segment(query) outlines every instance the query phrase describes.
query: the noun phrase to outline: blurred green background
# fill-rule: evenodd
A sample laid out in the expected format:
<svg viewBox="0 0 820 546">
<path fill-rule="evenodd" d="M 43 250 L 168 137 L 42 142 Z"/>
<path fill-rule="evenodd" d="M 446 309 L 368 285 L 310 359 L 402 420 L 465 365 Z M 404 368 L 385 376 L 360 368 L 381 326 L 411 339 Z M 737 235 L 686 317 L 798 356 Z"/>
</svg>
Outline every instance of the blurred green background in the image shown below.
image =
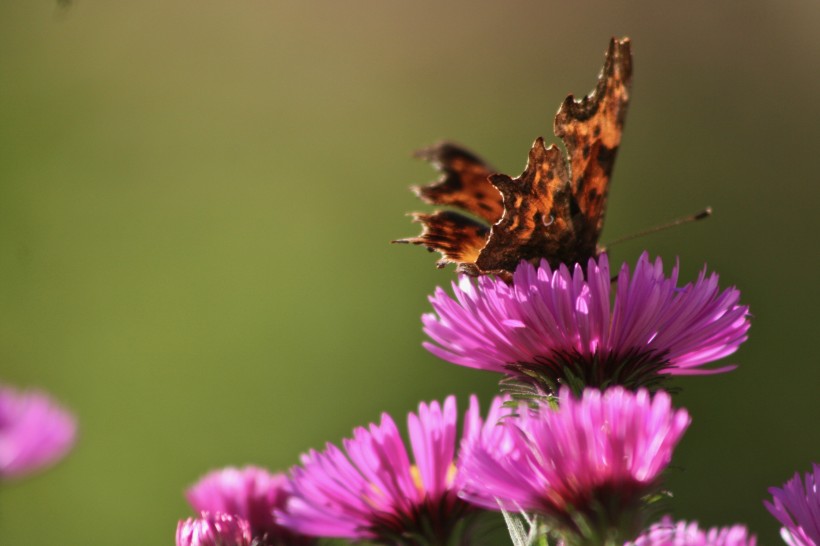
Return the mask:
<svg viewBox="0 0 820 546">
<path fill-rule="evenodd" d="M 6 0 L 0 4 L 0 381 L 47 388 L 80 416 L 80 439 L 69 459 L 45 474 L 0 487 L 1 544 L 171 545 L 177 519 L 190 515 L 181 492 L 200 475 L 217 466 L 252 463 L 285 470 L 307 449 L 340 439 L 386 410 L 400 417 L 422 400 L 477 393 L 486 401 L 495 390 L 498 377 L 443 363 L 422 350 L 419 315 L 429 309 L 426 296 L 454 275 L 433 268 L 434 256 L 416 248 L 390 246 L 389 240 L 418 233 L 404 213 L 425 209 L 406 188 L 436 178 L 431 168 L 410 158 L 410 151 L 444 137 L 462 141 L 509 174 L 520 174 L 532 139 L 551 135 L 552 116 L 566 94 L 591 91 L 610 35 L 629 35 L 635 43 L 634 95 L 610 199 L 604 242 L 712 205 L 713 219 L 620 245 L 611 258 L 633 262 L 643 248 L 672 262 L 679 255 L 687 280 L 706 262 L 727 285 L 739 285 L 755 317 L 749 342 L 728 360 L 741 366 L 729 375 L 677 381 L 684 390 L 676 400 L 695 416 L 669 479 L 674 514 L 710 525 L 746 521 L 765 543 L 778 543 L 776 523 L 761 506 L 766 490 L 820 459 L 820 369 L 817 352 L 820 104 L 820 3 L 810 0 L 711 2 L 390 1 L 316 2 L 143 0 L 138 2 L 76 0 L 65 8 L 52 1 Z"/>
</svg>

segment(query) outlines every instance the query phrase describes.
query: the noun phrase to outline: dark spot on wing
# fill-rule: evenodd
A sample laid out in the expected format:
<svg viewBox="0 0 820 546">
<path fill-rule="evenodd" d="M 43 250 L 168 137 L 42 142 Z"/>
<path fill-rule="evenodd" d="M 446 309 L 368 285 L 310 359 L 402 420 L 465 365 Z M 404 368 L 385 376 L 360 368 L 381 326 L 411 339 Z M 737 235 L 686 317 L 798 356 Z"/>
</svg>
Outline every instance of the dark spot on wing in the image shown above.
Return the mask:
<svg viewBox="0 0 820 546">
<path fill-rule="evenodd" d="M 617 147 L 609 148 L 601 144 L 599 147 L 596 159 L 604 173 L 610 173 L 612 169 L 618 148 Z"/>
<path fill-rule="evenodd" d="M 571 197 L 569 200 L 570 216 L 575 216 L 581 213 L 580 207 L 579 206 L 575 197 Z"/>
</svg>

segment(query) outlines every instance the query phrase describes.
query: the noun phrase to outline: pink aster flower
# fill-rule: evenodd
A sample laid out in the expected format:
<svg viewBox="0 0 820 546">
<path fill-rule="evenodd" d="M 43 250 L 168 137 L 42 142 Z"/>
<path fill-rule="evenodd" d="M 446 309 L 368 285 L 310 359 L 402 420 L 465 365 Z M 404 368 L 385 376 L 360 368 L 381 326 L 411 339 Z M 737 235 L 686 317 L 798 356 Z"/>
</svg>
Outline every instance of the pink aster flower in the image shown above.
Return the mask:
<svg viewBox="0 0 820 546">
<path fill-rule="evenodd" d="M 284 509 L 290 494 L 288 479 L 284 473 L 272 474 L 264 469 L 252 466 L 248 466 L 240 469 L 230 467 L 211 472 L 203 477 L 186 492 L 186 497 L 193 509 L 198 512 L 226 513 L 244 519 L 249 523 L 253 537 L 261 544 L 272 545 L 282 545 L 307 544 L 313 541 L 295 534 L 276 523 L 273 510 Z"/>
<path fill-rule="evenodd" d="M 72 446 L 75 438 L 76 426 L 74 417 L 45 393 L 37 391 L 22 392 L 6 386 L 0 386 L 0 478 L 12 478 L 24 475 L 52 464 L 65 456 Z"/>
<path fill-rule="evenodd" d="M 301 465 L 291 469 L 293 493 L 286 510 L 277 514 L 282 524 L 305 535 L 367 540 L 385 544 L 453 544 L 467 542 L 476 516 L 480 511 L 456 496 L 463 480 L 456 457 L 456 398 L 450 395 L 441 406 L 438 402 L 420 404 L 417 413 L 408 414 L 408 425 L 413 462 L 392 418 L 384 413 L 380 423 L 354 429 L 353 438 L 343 440 L 344 451 L 331 444 L 322 452 L 311 451 L 301 457 Z M 479 415 L 477 400 L 473 396 L 466 418 L 464 436 L 479 436 L 483 423 Z M 493 405 L 497 414 L 500 410 L 500 400 Z"/>
<path fill-rule="evenodd" d="M 746 527 L 741 525 L 719 528 L 711 528 L 707 530 L 701 530 L 696 522 L 688 522 L 684 521 L 674 522 L 670 517 L 664 517 L 662 521 L 653 525 L 644 533 L 633 541 L 627 542 L 625 546 L 756 546 L 757 541 L 755 535 L 749 533 Z"/>
<path fill-rule="evenodd" d="M 805 474 L 805 480 L 801 480 L 801 475 L 797 473 L 780 488 L 773 487 L 768 490 L 773 497 L 772 502 L 764 501 L 764 504 L 771 514 L 785 526 L 781 530 L 781 536 L 789 546 L 820 546 L 820 465 L 814 463 L 812 471 Z"/>
<path fill-rule="evenodd" d="M 643 386 L 655 388 L 660 380 L 671 375 L 690 375 L 726 372 L 735 366 L 707 369 L 703 365 L 735 352 L 745 338 L 749 327 L 747 306 L 738 305 L 739 291 L 733 288 L 721 291 L 718 286 L 718 275 L 702 271 L 694 283 L 678 287 L 678 265 L 674 267 L 670 277 L 665 276 L 660 258 L 653 263 L 643 254 L 632 272 L 625 264 L 618 274 L 613 304 L 610 269 L 606 255 L 589 261 L 586 271 L 577 263 L 572 272 L 564 265 L 553 271 L 545 261 L 537 268 L 523 261 L 515 271 L 511 284 L 489 277 L 480 277 L 476 283 L 466 276 L 453 286 L 454 299 L 439 288 L 430 299 L 435 312 L 422 317 L 425 333 L 434 341 L 423 345 L 433 354 L 452 363 L 479 369 L 511 374 L 548 392 L 556 392 L 559 385 L 569 385 L 578 393 L 585 386 L 607 387 L 618 383 L 633 389 Z"/>
<path fill-rule="evenodd" d="M 179 521 L 176 534 L 176 546 L 251 546 L 252 538 L 249 523 L 243 519 L 229 514 L 202 512 L 199 518 L 190 518 L 186 520 Z"/>
<path fill-rule="evenodd" d="M 561 389 L 558 410 L 546 406 L 534 411 L 522 405 L 519 417 L 502 419 L 495 437 L 474 436 L 463 448 L 464 498 L 489 509 L 532 512 L 541 515 L 551 529 L 560 534 L 566 543 L 604 544 L 616 543 L 637 535 L 643 527 L 642 513 L 647 495 L 657 492 L 662 473 L 669 463 L 674 449 L 691 421 L 686 410 L 673 410 L 670 395 L 660 390 L 653 399 L 645 388 L 633 393 L 618 386 L 602 392 L 588 388 L 580 399 L 573 397 L 569 389 Z"/>
</svg>

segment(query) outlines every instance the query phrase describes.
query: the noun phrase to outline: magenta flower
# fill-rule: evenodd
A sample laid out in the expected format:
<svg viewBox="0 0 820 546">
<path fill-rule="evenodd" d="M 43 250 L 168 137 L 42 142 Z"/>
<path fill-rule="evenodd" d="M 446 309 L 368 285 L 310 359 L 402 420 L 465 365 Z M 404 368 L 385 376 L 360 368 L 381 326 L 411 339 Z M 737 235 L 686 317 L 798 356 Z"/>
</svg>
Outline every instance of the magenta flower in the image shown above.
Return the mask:
<svg viewBox="0 0 820 546">
<path fill-rule="evenodd" d="M 670 277 L 665 277 L 660 258 L 653 263 L 643 253 L 632 273 L 625 264 L 618 275 L 614 303 L 611 303 L 611 275 L 606 255 L 588 262 L 586 271 L 577 263 L 572 272 L 564 265 L 553 271 L 545 261 L 537 268 L 523 261 L 515 271 L 511 284 L 489 277 L 480 277 L 476 283 L 464 276 L 453 288 L 454 299 L 439 288 L 430 299 L 435 312 L 422 317 L 424 330 L 434 343 L 424 343 L 425 348 L 440 358 L 459 365 L 509 374 L 549 392 L 557 392 L 559 385 L 568 385 L 578 394 L 585 386 L 606 387 L 617 383 L 633 389 L 643 386 L 655 388 L 660 380 L 671 375 L 690 375 L 726 372 L 735 366 L 707 369 L 703 365 L 735 352 L 745 338 L 749 327 L 748 308 L 739 304 L 739 291 L 733 288 L 720 292 L 717 274 L 702 271 L 696 282 L 678 287 L 678 265 L 674 267 Z"/>
<path fill-rule="evenodd" d="M 0 386 L 0 479 L 12 478 L 21 476 L 50 465 L 62 458 L 71 448 L 75 439 L 76 425 L 74 417 L 45 393 L 37 391 L 21 392 L 9 387 Z"/>
<path fill-rule="evenodd" d="M 805 474 L 805 481 L 801 480 L 801 475 L 797 473 L 780 488 L 773 487 L 768 490 L 773 497 L 772 502 L 764 501 L 764 504 L 771 514 L 785 526 L 781 530 L 781 536 L 789 546 L 820 546 L 820 465 L 814 463 L 812 471 Z"/>
<path fill-rule="evenodd" d="M 701 530 L 696 522 L 688 522 L 684 521 L 674 522 L 670 517 L 664 517 L 662 521 L 651 526 L 648 530 L 635 540 L 629 542 L 624 546 L 756 546 L 757 541 L 755 535 L 749 533 L 746 527 L 741 525 L 719 528 L 711 528 L 707 530 Z"/>
<path fill-rule="evenodd" d="M 547 407 L 531 411 L 522 405 L 519 418 L 502 419 L 495 437 L 474 436 L 463 448 L 464 498 L 489 509 L 533 512 L 542 516 L 550 528 L 569 544 L 602 544 L 619 543 L 638 534 L 643 527 L 642 514 L 646 497 L 657 491 L 662 473 L 669 463 L 674 449 L 691 421 L 686 410 L 673 410 L 670 395 L 660 390 L 652 399 L 645 388 L 633 393 L 620 387 L 614 387 L 604 392 L 587 389 L 579 400 L 567 389 L 561 389 L 558 410 Z"/>
<path fill-rule="evenodd" d="M 186 492 L 186 497 L 193 509 L 197 512 L 225 513 L 244 519 L 249 523 L 253 537 L 259 544 L 274 545 L 284 545 L 307 544 L 313 541 L 300 536 L 277 524 L 274 517 L 274 509 L 284 509 L 290 494 L 288 479 L 284 473 L 272 474 L 264 469 L 252 466 L 239 469 L 230 467 L 212 472 L 204 476 Z"/>
<path fill-rule="evenodd" d="M 191 518 L 179 521 L 176 534 L 176 546 L 251 546 L 252 538 L 249 523 L 243 519 L 229 514 L 202 512 L 199 519 Z"/>
<path fill-rule="evenodd" d="M 301 465 L 291 469 L 293 493 L 286 510 L 277 514 L 282 524 L 306 535 L 368 540 L 386 544 L 454 544 L 467 541 L 476 516 L 480 511 L 459 498 L 457 492 L 463 481 L 456 458 L 456 400 L 450 395 L 441 406 L 438 402 L 419 405 L 418 413 L 408 415 L 410 446 L 415 463 L 411 463 L 407 448 L 391 416 L 383 414 L 380 423 L 354 429 L 353 438 L 343 440 L 344 451 L 329 443 L 324 452 L 311 451 L 301 457 Z M 478 401 L 473 396 L 466 418 L 464 436 L 479 436 L 483 424 L 478 412 Z M 501 402 L 497 401 L 493 408 L 499 412 Z"/>
</svg>

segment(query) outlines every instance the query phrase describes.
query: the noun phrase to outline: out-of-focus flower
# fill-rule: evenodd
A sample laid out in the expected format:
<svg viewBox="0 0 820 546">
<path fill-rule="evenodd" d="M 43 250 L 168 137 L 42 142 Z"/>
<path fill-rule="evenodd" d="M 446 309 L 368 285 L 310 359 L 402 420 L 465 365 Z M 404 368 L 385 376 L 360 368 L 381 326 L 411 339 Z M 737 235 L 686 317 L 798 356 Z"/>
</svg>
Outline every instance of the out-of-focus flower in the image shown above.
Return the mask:
<svg viewBox="0 0 820 546">
<path fill-rule="evenodd" d="M 735 525 L 730 527 L 712 528 L 705 530 L 701 530 L 696 522 L 688 522 L 684 521 L 674 522 L 670 517 L 665 517 L 660 522 L 653 525 L 645 532 L 633 541 L 627 542 L 625 546 L 756 546 L 757 539 L 744 525 Z"/>
<path fill-rule="evenodd" d="M 0 479 L 19 477 L 52 464 L 62 458 L 71 448 L 74 442 L 76 431 L 76 423 L 72 414 L 58 404 L 47 394 L 37 391 L 19 391 L 10 387 L 0 385 Z"/>
<path fill-rule="evenodd" d="M 294 533 L 276 523 L 273 510 L 284 509 L 290 495 L 288 479 L 284 473 L 273 474 L 262 468 L 252 466 L 248 466 L 240 469 L 231 467 L 213 471 L 204 476 L 186 492 L 186 497 L 193 509 L 198 512 L 224 513 L 236 516 L 249 522 L 253 537 L 261 544 L 272 545 L 285 545 L 306 544 L 313 541 Z"/>
<path fill-rule="evenodd" d="M 644 510 L 647 496 L 658 492 L 661 474 L 670 462 L 673 451 L 691 420 L 685 409 L 673 410 L 669 395 L 661 391 L 652 398 L 644 388 L 634 394 L 618 386 L 604 392 L 588 389 L 579 400 L 567 389 L 561 389 L 558 409 L 543 407 L 533 411 L 522 405 L 519 417 L 502 419 L 493 436 L 476 435 L 463 446 L 462 467 L 465 481 L 464 498 L 490 509 L 533 512 L 543 517 L 548 527 L 559 534 L 567 544 L 603 544 L 618 543 L 635 536 L 644 528 Z"/>
<path fill-rule="evenodd" d="M 458 497 L 457 493 L 463 481 L 459 463 L 456 459 L 457 418 L 455 397 L 449 396 L 442 406 L 437 402 L 419 404 L 418 412 L 408 414 L 408 426 L 413 462 L 392 418 L 384 413 L 380 423 L 354 429 L 353 438 L 343 440 L 344 451 L 329 443 L 323 452 L 311 451 L 301 457 L 301 465 L 291 469 L 293 493 L 284 512 L 276 512 L 280 522 L 300 533 L 315 536 L 366 540 L 386 544 L 450 544 L 469 543 L 476 517 L 481 511 Z M 464 437 L 480 437 L 484 423 L 480 417 L 477 400 L 473 397 L 466 417 Z M 501 399 L 494 403 L 490 418 L 501 411 Z"/>
<path fill-rule="evenodd" d="M 176 534 L 176 546 L 251 546 L 252 540 L 250 526 L 246 520 L 230 514 L 202 512 L 199 518 L 191 518 L 179 521 Z"/>
<path fill-rule="evenodd" d="M 634 389 L 644 386 L 653 388 L 670 375 L 691 375 L 726 372 L 735 366 L 707 369 L 703 365 L 735 352 L 745 338 L 749 327 L 748 308 L 739 304 L 739 291 L 731 288 L 720 292 L 717 274 L 702 271 L 696 282 L 679 287 L 677 264 L 669 278 L 664 274 L 661 259 L 652 263 L 644 253 L 632 272 L 625 264 L 618 274 L 614 303 L 611 302 L 611 275 L 606 255 L 588 262 L 586 271 L 577 263 L 572 272 L 565 266 L 553 271 L 545 261 L 537 268 L 523 261 L 516 270 L 511 283 L 485 276 L 474 283 L 468 276 L 453 284 L 454 298 L 439 288 L 430 299 L 435 312 L 422 316 L 424 330 L 433 342 L 423 344 L 429 351 L 447 361 L 464 366 L 509 374 L 548 392 L 557 392 L 559 385 L 570 386 L 578 394 L 586 385 L 602 388 L 618 384 Z"/>
<path fill-rule="evenodd" d="M 764 504 L 771 514 L 784 526 L 781 530 L 781 536 L 789 546 L 820 546 L 820 489 L 820 465 L 814 463 L 811 472 L 806 472 L 804 481 L 798 472 L 780 488 L 773 487 L 768 490 L 773 497 L 771 502 L 764 500 Z"/>
</svg>

